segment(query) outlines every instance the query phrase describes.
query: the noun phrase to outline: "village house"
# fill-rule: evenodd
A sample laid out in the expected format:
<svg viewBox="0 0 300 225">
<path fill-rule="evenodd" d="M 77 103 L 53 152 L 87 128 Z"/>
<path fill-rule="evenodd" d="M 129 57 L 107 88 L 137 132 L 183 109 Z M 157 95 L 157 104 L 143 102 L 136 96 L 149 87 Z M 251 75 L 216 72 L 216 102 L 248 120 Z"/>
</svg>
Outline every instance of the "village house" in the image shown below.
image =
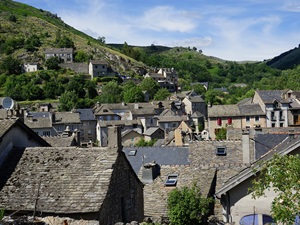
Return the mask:
<svg viewBox="0 0 300 225">
<path fill-rule="evenodd" d="M 156 71 L 151 73 L 147 73 L 144 77 L 145 78 L 149 77 L 153 78 L 156 82 L 158 82 L 161 88 L 165 88 L 170 92 L 176 92 L 178 88 L 178 76 L 176 71 L 172 68 L 161 68 Z"/>
<path fill-rule="evenodd" d="M 22 70 L 25 72 L 34 72 L 39 70 L 40 68 L 40 63 L 36 62 L 26 62 L 28 63 L 24 63 L 22 66 Z"/>
<path fill-rule="evenodd" d="M 266 127 L 266 118 L 265 114 L 261 108 L 259 104 L 252 104 L 248 101 L 244 101 L 234 105 L 214 105 L 208 107 L 208 117 L 207 124 L 206 128 L 207 128 L 211 139 L 216 139 L 216 133 L 220 131 L 223 128 L 227 129 L 228 128 L 251 129 L 255 128 Z"/>
<path fill-rule="evenodd" d="M 80 114 L 75 112 L 26 112 L 24 115 L 24 123 L 29 127 L 35 131 L 38 135 L 43 136 L 53 136 L 60 135 L 65 131 L 67 127 L 72 133 L 76 130 L 80 130 L 81 124 L 80 118 Z"/>
<path fill-rule="evenodd" d="M 96 77 L 100 77 L 107 76 L 108 74 L 108 63 L 102 60 L 90 60 L 89 65 L 89 74 L 91 75 L 91 79 L 95 78 Z"/>
<path fill-rule="evenodd" d="M 46 61 L 51 58 L 53 57 L 57 57 L 63 61 L 63 63 L 72 63 L 73 61 L 73 56 L 74 52 L 73 48 L 49 48 L 44 50 L 45 55 L 45 59 Z"/>
<path fill-rule="evenodd" d="M 259 104 L 266 116 L 266 127 L 287 127 L 292 125 L 296 125 L 299 123 L 298 120 L 299 115 L 300 103 L 298 99 L 297 100 L 297 95 L 293 95 L 293 91 L 289 90 L 290 91 L 278 90 L 257 90 L 253 98 L 253 103 Z"/>
<path fill-rule="evenodd" d="M 0 177 L 0 191 L 6 182 L 9 178 L 11 173 L 13 172 L 18 161 L 21 157 L 26 147 L 46 147 L 50 146 L 46 141 L 36 134 L 29 128 L 19 119 L 9 119 L 1 119 L 0 122 L 0 172 L 1 170 Z"/>
<path fill-rule="evenodd" d="M 116 127 L 112 127 L 109 131 L 109 145 L 105 148 L 45 147 L 35 147 L 26 149 L 18 162 L 14 171 L 0 192 L 0 207 L 5 209 L 5 215 L 10 215 L 12 219 L 21 216 L 34 215 L 41 220 L 48 221 L 49 224 L 61 224 L 65 223 L 72 224 L 73 220 L 80 220 L 80 223 L 93 225 L 106 224 L 114 224 L 118 222 L 129 222 L 133 221 L 142 222 L 144 213 L 143 200 L 143 185 L 134 172 L 122 150 L 120 129 Z"/>
<path fill-rule="evenodd" d="M 95 143 L 96 141 L 96 126 L 97 122 L 94 114 L 92 109 L 76 109 L 75 112 L 78 113 L 79 113 L 80 121 L 81 121 L 80 128 L 80 142 L 83 144 L 91 143 Z"/>
<path fill-rule="evenodd" d="M 256 199 L 253 199 L 251 190 L 249 191 L 252 186 L 252 181 L 256 178 L 255 171 L 259 171 L 264 164 L 264 162 L 270 160 L 275 153 L 282 155 L 291 154 L 300 154 L 300 144 L 299 133 L 297 134 L 290 133 L 290 135 L 282 139 L 282 141 L 272 148 L 269 148 L 268 151 L 257 160 L 250 165 L 245 170 L 241 171 L 223 184 L 222 187 L 217 190 L 216 194 L 216 198 L 219 199 L 222 206 L 221 209 L 223 213 L 222 219 L 225 223 L 236 224 L 246 224 L 244 225 L 256 224 L 260 225 L 268 223 L 274 223 L 271 213 L 272 202 L 277 195 L 272 188 L 265 191 L 265 195 Z M 265 136 L 263 140 L 267 140 Z"/>
</svg>

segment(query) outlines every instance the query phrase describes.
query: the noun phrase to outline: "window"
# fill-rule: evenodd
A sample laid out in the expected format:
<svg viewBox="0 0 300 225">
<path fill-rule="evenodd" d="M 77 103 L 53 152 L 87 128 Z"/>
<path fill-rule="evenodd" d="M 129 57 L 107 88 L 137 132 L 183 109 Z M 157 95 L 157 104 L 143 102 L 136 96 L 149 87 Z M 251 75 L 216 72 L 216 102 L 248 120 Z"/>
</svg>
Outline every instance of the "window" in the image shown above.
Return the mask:
<svg viewBox="0 0 300 225">
<path fill-rule="evenodd" d="M 256 122 L 260 120 L 260 116 L 255 116 L 255 120 Z"/>
<path fill-rule="evenodd" d="M 43 136 L 50 136 L 50 131 L 43 131 Z"/>
<path fill-rule="evenodd" d="M 223 119 L 219 118 L 217 120 L 217 125 L 220 126 L 222 125 L 222 120 Z"/>
<path fill-rule="evenodd" d="M 284 125 L 284 123 L 280 123 L 280 127 L 283 127 Z"/>
<path fill-rule="evenodd" d="M 250 116 L 246 116 L 246 122 L 249 122 L 250 120 Z"/>
<path fill-rule="evenodd" d="M 165 183 L 165 186 L 176 186 L 178 178 L 178 174 L 169 174 Z"/>
<path fill-rule="evenodd" d="M 217 147 L 216 151 L 216 155 L 226 155 L 226 147 Z"/>
<path fill-rule="evenodd" d="M 272 127 L 275 127 L 275 123 L 272 123 Z"/>
<path fill-rule="evenodd" d="M 138 150 L 131 150 L 130 152 L 129 150 L 128 156 L 135 156 L 137 151 Z"/>
<path fill-rule="evenodd" d="M 228 120 L 227 121 L 228 125 L 232 125 L 232 118 L 230 117 L 226 119 Z"/>
</svg>

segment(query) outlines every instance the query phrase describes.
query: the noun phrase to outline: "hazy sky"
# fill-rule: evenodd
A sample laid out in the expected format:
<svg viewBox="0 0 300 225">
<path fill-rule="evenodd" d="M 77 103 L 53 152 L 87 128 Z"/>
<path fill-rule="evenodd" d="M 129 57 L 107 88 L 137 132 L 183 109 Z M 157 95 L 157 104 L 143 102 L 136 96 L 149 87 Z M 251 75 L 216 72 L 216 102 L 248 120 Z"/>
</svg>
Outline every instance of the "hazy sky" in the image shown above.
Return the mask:
<svg viewBox="0 0 300 225">
<path fill-rule="evenodd" d="M 122 43 L 126 42 L 130 45 L 148 46 L 152 44 L 156 45 L 192 47 L 203 50 L 203 54 L 229 60 L 262 60 L 272 58 L 299 45 L 300 41 L 300 0 L 178 0 L 17 0 L 17 1 L 57 14 L 64 22 L 85 33 L 96 38 L 104 36 L 107 43 Z"/>
</svg>

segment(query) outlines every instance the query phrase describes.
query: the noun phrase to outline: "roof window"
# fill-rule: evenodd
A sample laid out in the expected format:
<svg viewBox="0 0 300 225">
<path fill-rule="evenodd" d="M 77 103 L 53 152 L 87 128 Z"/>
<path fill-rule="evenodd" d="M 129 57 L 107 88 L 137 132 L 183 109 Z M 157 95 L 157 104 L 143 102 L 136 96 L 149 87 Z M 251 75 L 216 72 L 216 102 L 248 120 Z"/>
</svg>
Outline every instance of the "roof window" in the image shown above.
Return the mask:
<svg viewBox="0 0 300 225">
<path fill-rule="evenodd" d="M 131 150 L 130 152 L 129 150 L 128 156 L 135 156 L 137 151 L 138 150 Z"/>
<path fill-rule="evenodd" d="M 216 155 L 221 156 L 225 156 L 226 154 L 226 147 L 217 147 L 216 151 Z"/>
<path fill-rule="evenodd" d="M 178 174 L 169 174 L 165 183 L 165 186 L 176 186 L 178 178 Z"/>
</svg>

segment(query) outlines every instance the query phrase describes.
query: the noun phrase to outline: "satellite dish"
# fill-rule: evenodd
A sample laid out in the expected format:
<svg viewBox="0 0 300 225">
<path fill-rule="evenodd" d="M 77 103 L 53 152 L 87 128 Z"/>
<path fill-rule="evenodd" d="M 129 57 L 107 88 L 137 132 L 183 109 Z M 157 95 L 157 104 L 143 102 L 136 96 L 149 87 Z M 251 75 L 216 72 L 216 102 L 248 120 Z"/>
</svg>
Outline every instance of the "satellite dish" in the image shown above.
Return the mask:
<svg viewBox="0 0 300 225">
<path fill-rule="evenodd" d="M 3 98 L 1 103 L 3 108 L 7 110 L 12 109 L 14 105 L 14 102 L 12 98 L 8 97 L 5 97 Z"/>
</svg>

